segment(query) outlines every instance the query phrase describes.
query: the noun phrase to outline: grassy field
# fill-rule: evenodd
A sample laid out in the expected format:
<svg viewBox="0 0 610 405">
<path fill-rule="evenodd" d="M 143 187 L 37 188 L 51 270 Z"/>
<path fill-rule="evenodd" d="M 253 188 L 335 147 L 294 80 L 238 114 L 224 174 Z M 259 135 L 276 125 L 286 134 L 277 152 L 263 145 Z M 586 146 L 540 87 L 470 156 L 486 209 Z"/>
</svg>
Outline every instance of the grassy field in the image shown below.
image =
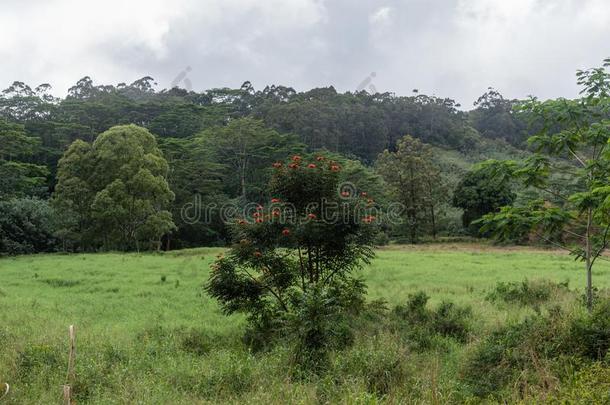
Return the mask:
<svg viewBox="0 0 610 405">
<path fill-rule="evenodd" d="M 11 383 L 11 392 L 4 403 L 60 403 L 61 387 L 66 377 L 68 325 L 75 324 L 77 331 L 77 390 L 79 402 L 98 403 L 254 403 L 319 402 L 374 403 L 381 399 L 396 403 L 405 400 L 393 395 L 382 397 L 369 391 L 362 376 L 348 374 L 339 385 L 325 377 L 315 380 L 293 380 L 286 369 L 287 349 L 280 347 L 270 353 L 252 354 L 241 343 L 244 321 L 240 316 L 226 317 L 220 313 L 214 301 L 202 294 L 201 285 L 207 278 L 209 267 L 221 249 L 207 248 L 158 254 L 112 254 L 44 255 L 0 259 L 0 380 Z M 373 264 L 362 271 L 371 299 L 383 298 L 391 305 L 403 303 L 411 292 L 422 290 L 430 295 L 432 305 L 447 299 L 473 308 L 478 329 L 485 329 L 525 315 L 532 310 L 491 304 L 484 297 L 497 282 L 544 278 L 561 282 L 568 281 L 571 288 L 582 289 L 585 279 L 581 263 L 562 253 L 519 249 L 504 250 L 466 245 L 431 245 L 418 248 L 393 247 L 380 250 Z M 368 361 L 357 356 L 373 353 L 381 346 L 394 357 L 401 356 L 415 369 L 410 379 L 420 401 L 443 403 L 459 399 L 451 397 L 461 357 L 467 348 L 456 348 L 443 353 L 407 354 L 393 342 L 379 336 L 359 343 L 343 358 L 334 359 L 338 371 L 345 362 Z M 610 288 L 610 263 L 600 260 L 593 274 L 595 285 Z"/>
</svg>

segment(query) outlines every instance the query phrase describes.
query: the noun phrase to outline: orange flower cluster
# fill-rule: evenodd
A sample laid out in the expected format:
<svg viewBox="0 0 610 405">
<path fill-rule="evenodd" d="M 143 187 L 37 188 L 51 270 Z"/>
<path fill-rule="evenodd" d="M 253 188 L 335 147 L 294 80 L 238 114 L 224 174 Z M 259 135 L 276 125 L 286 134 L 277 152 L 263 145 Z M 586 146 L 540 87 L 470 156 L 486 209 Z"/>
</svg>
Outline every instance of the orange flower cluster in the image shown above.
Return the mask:
<svg viewBox="0 0 610 405">
<path fill-rule="evenodd" d="M 303 159 L 300 155 L 295 155 L 291 157 L 292 163 L 288 164 L 288 168 L 295 169 L 299 168 L 301 163 Z M 329 161 L 329 169 L 333 172 L 337 172 L 341 169 L 339 165 L 332 161 Z M 271 165 L 277 169 L 283 167 L 283 162 L 276 162 Z M 314 169 L 319 167 L 314 163 L 308 163 L 307 168 Z M 318 162 L 321 162 L 325 160 L 325 157 L 321 156 L 318 156 L 314 159 Z"/>
<path fill-rule="evenodd" d="M 368 223 L 372 223 L 376 218 L 377 217 L 370 215 L 366 215 L 362 220 L 363 222 Z"/>
</svg>

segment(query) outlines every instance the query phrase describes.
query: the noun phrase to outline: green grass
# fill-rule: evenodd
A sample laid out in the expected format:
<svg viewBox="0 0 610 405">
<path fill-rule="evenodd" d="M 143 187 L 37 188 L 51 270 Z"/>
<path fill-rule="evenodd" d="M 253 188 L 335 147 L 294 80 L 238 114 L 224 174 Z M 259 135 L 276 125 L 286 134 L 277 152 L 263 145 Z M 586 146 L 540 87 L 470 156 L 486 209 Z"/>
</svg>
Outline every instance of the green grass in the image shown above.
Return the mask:
<svg viewBox="0 0 610 405">
<path fill-rule="evenodd" d="M 202 293 L 201 285 L 207 278 L 209 266 L 223 249 L 206 248 L 162 254 L 121 254 L 43 255 L 0 259 L 0 382 L 10 382 L 12 390 L 5 403 L 59 403 L 67 365 L 67 327 L 73 323 L 77 330 L 77 398 L 82 403 L 146 403 L 293 402 L 314 403 L 318 401 L 375 402 L 379 396 L 366 389 L 366 376 L 346 376 L 338 389 L 326 377 L 315 381 L 293 381 L 286 369 L 287 350 L 281 347 L 267 354 L 252 354 L 239 342 L 244 325 L 243 316 L 223 316 L 214 301 Z M 434 304 L 446 299 L 472 307 L 480 328 L 487 328 L 511 318 L 523 316 L 528 310 L 508 306 L 500 307 L 484 299 L 496 282 L 543 278 L 561 282 L 568 280 L 570 287 L 582 290 L 585 280 L 582 264 L 563 254 L 525 250 L 477 249 L 456 245 L 413 248 L 391 248 L 380 250 L 373 264 L 361 271 L 369 287 L 369 299 L 382 298 L 392 305 L 404 302 L 408 294 L 420 290 L 426 291 Z M 416 390 L 423 402 L 433 401 L 437 391 L 452 399 L 453 380 L 463 349 L 455 348 L 446 353 L 408 354 L 410 367 L 421 363 L 426 366 L 412 371 L 410 390 Z M 379 336 L 372 341 L 360 342 L 347 356 L 335 358 L 335 369 L 344 371 L 343 363 L 353 361 L 360 352 L 379 357 L 370 361 L 387 361 L 376 350 L 380 345 L 394 351 L 395 356 L 408 356 L 387 337 Z M 594 272 L 594 283 L 600 287 L 610 287 L 610 262 L 599 261 Z M 388 402 L 400 400 L 386 395 Z"/>
</svg>

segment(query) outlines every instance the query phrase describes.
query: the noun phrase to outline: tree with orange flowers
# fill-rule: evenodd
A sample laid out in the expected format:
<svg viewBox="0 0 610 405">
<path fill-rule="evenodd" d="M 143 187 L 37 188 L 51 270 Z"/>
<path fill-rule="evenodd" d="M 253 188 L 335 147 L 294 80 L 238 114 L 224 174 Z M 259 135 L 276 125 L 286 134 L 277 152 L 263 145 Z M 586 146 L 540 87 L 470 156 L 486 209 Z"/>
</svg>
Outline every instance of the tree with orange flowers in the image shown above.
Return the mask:
<svg viewBox="0 0 610 405">
<path fill-rule="evenodd" d="M 317 359 L 335 344 L 335 327 L 346 324 L 338 321 L 359 310 L 364 304 L 365 284 L 353 275 L 354 271 L 374 257 L 373 242 L 376 231 L 376 217 L 370 213 L 370 198 L 365 192 L 352 195 L 339 189 L 340 165 L 321 156 L 308 163 L 298 154 L 286 162 L 276 162 L 269 188 L 272 200 L 269 206 L 256 208 L 251 214 L 237 220 L 233 227 L 234 244 L 228 253 L 213 264 L 211 275 L 205 287 L 207 292 L 218 301 L 226 314 L 240 312 L 248 314 L 250 343 L 264 345 L 281 336 L 292 336 L 297 338 L 296 353 L 301 360 Z"/>
</svg>

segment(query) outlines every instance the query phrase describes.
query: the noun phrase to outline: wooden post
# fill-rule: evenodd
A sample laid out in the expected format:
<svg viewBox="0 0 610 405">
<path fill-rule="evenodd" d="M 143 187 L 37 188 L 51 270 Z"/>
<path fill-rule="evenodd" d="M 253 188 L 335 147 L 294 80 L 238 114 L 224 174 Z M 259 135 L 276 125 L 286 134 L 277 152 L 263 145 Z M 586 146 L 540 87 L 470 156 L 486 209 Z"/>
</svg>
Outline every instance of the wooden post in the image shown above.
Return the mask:
<svg viewBox="0 0 610 405">
<path fill-rule="evenodd" d="M 75 330 L 74 325 L 69 325 L 69 342 L 70 346 L 68 364 L 68 368 L 66 380 L 66 384 L 63 387 L 63 391 L 64 405 L 69 405 L 73 404 L 71 397 L 72 392 L 71 389 L 75 379 L 75 371 L 74 371 L 76 351 L 75 336 Z"/>
<path fill-rule="evenodd" d="M 63 385 L 63 397 L 64 405 L 70 405 L 72 404 L 71 397 L 71 389 L 70 385 Z"/>
<path fill-rule="evenodd" d="M 75 341 L 75 329 L 74 325 L 70 325 L 69 329 L 70 349 L 69 357 L 68 372 L 68 383 L 73 384 L 75 377 L 75 373 L 74 369 L 76 352 L 75 351 L 76 346 Z"/>
</svg>

